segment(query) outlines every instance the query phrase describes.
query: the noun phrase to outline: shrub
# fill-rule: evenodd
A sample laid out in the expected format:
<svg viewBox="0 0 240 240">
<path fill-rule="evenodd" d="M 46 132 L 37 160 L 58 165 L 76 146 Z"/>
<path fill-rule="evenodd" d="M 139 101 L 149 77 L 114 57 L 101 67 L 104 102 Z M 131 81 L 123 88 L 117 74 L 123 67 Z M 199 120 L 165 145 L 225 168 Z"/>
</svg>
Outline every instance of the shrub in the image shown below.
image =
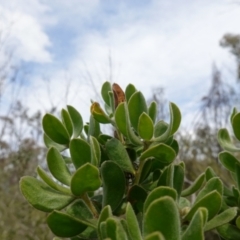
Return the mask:
<svg viewBox="0 0 240 240">
<path fill-rule="evenodd" d="M 37 168 L 39 179 L 28 176 L 22 177 L 20 184 L 21 192 L 30 204 L 37 209 L 48 213 L 47 223 L 52 232 L 58 237 L 75 240 L 79 239 L 150 240 L 196 240 L 204 239 L 204 233 L 211 230 L 215 231 L 224 239 L 240 239 L 240 219 L 238 215 L 240 200 L 240 162 L 229 152 L 240 151 L 240 149 L 234 146 L 226 129 L 221 129 L 218 136 L 220 145 L 226 150 L 219 154 L 220 162 L 231 172 L 236 184 L 232 189 L 228 189 L 209 166 L 189 187 L 184 188 L 185 170 L 184 162 L 175 162 L 179 147 L 174 135 L 179 127 L 181 120 L 181 114 L 179 108 L 173 103 L 169 103 L 170 117 L 169 123 L 162 121 L 156 121 L 157 111 L 157 105 L 154 101 L 148 106 L 142 93 L 136 90 L 135 86 L 129 84 L 124 92 L 118 85 L 105 82 L 102 87 L 101 94 L 104 101 L 104 111 L 98 102 L 92 102 L 90 121 L 84 125 L 80 113 L 70 105 L 61 111 L 61 120 L 50 114 L 46 114 L 43 118 L 44 142 L 48 149 L 47 157 L 47 164 L 52 177 L 41 166 Z M 240 141 L 240 115 L 235 108 L 231 117 L 234 134 Z M 114 128 L 112 136 L 101 132 L 100 124 L 109 124 Z M 195 195 L 193 202 L 189 201 L 191 195 Z"/>
</svg>

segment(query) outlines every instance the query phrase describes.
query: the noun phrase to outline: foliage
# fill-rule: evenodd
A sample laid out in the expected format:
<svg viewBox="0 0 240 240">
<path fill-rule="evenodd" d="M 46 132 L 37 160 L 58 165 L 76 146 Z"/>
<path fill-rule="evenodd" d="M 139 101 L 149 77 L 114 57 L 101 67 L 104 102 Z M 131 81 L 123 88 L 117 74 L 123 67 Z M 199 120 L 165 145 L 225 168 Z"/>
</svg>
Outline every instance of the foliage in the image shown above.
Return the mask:
<svg viewBox="0 0 240 240">
<path fill-rule="evenodd" d="M 236 187 L 228 188 L 209 166 L 188 188 L 184 188 L 185 168 L 184 162 L 175 160 L 179 150 L 178 143 L 174 137 L 179 127 L 181 120 L 181 114 L 177 106 L 173 103 L 169 103 L 170 117 L 169 124 L 162 120 L 156 121 L 157 111 L 157 105 L 153 102 L 148 106 L 142 93 L 136 90 L 135 86 L 129 84 L 124 92 L 118 85 L 104 82 L 101 93 L 105 104 L 105 110 L 96 102 L 92 102 L 90 122 L 84 125 L 80 113 L 70 105 L 61 111 L 61 120 L 50 114 L 46 114 L 43 118 L 44 140 L 48 148 L 47 163 L 50 174 L 38 166 L 39 179 L 29 176 L 22 177 L 20 183 L 21 192 L 30 204 L 37 209 L 49 213 L 47 220 L 48 226 L 57 237 L 65 238 L 78 239 L 110 239 L 114 240 L 129 239 L 158 239 L 177 240 L 204 239 L 204 233 L 211 230 L 217 231 L 223 239 L 240 239 L 240 218 L 238 214 L 240 195 L 240 168 L 239 161 L 227 151 L 220 153 L 219 158 L 221 162 L 232 174 L 236 182 Z M 226 129 L 221 129 L 218 136 L 220 145 L 228 151 L 240 151 L 232 143 Z M 234 109 L 231 120 L 235 136 L 240 140 L 239 126 L 240 122 L 240 114 Z M 114 137 L 101 132 L 100 124 L 111 124 L 114 128 Z M 196 197 L 191 203 L 188 199 L 194 193 Z"/>
</svg>

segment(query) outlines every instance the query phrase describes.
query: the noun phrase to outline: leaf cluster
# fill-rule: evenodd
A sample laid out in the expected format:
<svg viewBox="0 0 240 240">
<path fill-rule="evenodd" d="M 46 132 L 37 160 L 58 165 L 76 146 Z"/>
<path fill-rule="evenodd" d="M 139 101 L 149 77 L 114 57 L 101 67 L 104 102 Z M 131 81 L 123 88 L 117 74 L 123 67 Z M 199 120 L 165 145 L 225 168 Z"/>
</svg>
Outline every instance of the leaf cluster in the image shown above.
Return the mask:
<svg viewBox="0 0 240 240">
<path fill-rule="evenodd" d="M 223 239 L 240 239 L 240 221 L 238 215 L 239 204 L 240 166 L 237 159 L 228 152 L 220 153 L 219 158 L 222 164 L 232 173 L 237 185 L 231 189 L 227 188 L 211 168 L 207 168 L 188 188 L 184 188 L 185 170 L 185 163 L 175 161 L 180 146 L 174 137 L 180 125 L 181 115 L 179 108 L 173 103 L 169 103 L 170 118 L 169 123 L 162 120 L 156 122 L 157 110 L 157 104 L 153 101 L 148 105 L 142 93 L 130 83 L 123 92 L 119 85 L 106 82 L 102 85 L 101 94 L 104 101 L 104 108 L 98 102 L 93 102 L 90 109 L 91 113 L 89 122 L 84 124 L 80 113 L 74 107 L 69 106 L 61 111 L 61 120 L 50 114 L 46 114 L 43 118 L 44 142 L 48 149 L 47 158 L 47 164 L 51 175 L 39 166 L 37 170 L 40 179 L 27 176 L 21 178 L 20 188 L 23 195 L 32 206 L 41 211 L 49 213 L 47 219 L 48 226 L 57 237 L 76 239 L 89 239 L 136 240 L 140 239 L 153 240 L 158 239 L 177 240 L 204 239 L 204 233 L 211 230 L 217 231 Z M 232 143 L 226 129 L 221 129 L 219 133 L 219 143 L 228 151 L 240 151 Z M 240 123 L 240 114 L 235 109 L 231 118 L 235 136 L 240 140 L 240 133 L 237 127 Z M 114 129 L 113 136 L 101 133 L 101 124 L 110 124 Z M 192 203 L 187 198 L 193 194 L 197 196 Z"/>
</svg>

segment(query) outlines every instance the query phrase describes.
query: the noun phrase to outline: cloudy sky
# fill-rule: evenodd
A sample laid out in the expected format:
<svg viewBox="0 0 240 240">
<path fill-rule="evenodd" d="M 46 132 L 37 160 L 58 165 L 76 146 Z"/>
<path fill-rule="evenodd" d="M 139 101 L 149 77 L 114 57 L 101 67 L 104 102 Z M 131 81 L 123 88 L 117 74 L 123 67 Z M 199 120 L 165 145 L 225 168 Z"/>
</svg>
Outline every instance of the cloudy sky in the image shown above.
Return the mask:
<svg viewBox="0 0 240 240">
<path fill-rule="evenodd" d="M 102 83 L 107 80 L 119 83 L 124 89 L 128 83 L 132 83 L 148 97 L 153 89 L 160 86 L 165 88 L 166 98 L 180 106 L 184 116 L 183 121 L 188 122 L 193 115 L 193 111 L 199 105 L 199 101 L 209 87 L 213 62 L 226 72 L 225 76 L 228 80 L 234 77 L 234 60 L 227 50 L 220 47 L 218 43 L 225 33 L 240 33 L 240 4 L 231 0 L 171 0 L 167 1 L 161 0 L 67 0 L 0 0 L 0 41 L 4 40 L 4 47 L 7 51 L 0 50 L 0 61 L 3 61 L 7 52 L 12 48 L 14 65 L 23 68 L 23 87 L 20 96 L 31 109 L 49 109 L 50 104 L 56 104 L 60 109 L 67 104 L 73 104 L 78 110 L 82 111 L 86 121 L 88 115 L 89 99 L 95 97 L 92 84 L 98 92 Z"/>
</svg>

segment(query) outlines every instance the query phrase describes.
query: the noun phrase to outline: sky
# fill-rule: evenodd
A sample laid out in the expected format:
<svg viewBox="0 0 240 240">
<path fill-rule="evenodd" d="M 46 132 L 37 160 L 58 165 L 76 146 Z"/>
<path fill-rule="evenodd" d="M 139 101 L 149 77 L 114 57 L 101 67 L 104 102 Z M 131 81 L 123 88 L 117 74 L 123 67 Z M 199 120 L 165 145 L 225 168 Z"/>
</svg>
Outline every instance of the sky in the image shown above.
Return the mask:
<svg viewBox="0 0 240 240">
<path fill-rule="evenodd" d="M 164 86 L 166 98 L 179 106 L 183 114 L 183 124 L 189 124 L 199 106 L 200 100 L 209 88 L 210 84 L 213 62 L 219 68 L 223 70 L 223 75 L 227 81 L 233 81 L 235 64 L 233 56 L 227 50 L 220 47 L 219 42 L 223 35 L 227 33 L 240 33 L 240 4 L 231 0 L 191 0 L 140 0 L 136 1 L 122 0 L 117 1 L 109 0 L 8 0 L 0 0 L 0 43 L 3 47 L 0 51 L 0 63 L 4 62 L 8 55 L 9 51 L 13 53 L 12 58 L 13 65 L 21 68 L 23 84 L 18 96 L 33 112 L 38 109 L 45 111 L 49 110 L 52 105 L 56 105 L 59 109 L 63 108 L 68 104 L 72 105 L 82 113 L 84 120 L 88 121 L 90 100 L 96 98 L 96 92 L 100 91 L 101 84 L 106 81 L 116 82 L 124 89 L 128 83 L 132 83 L 149 98 L 153 89 Z M 8 88 L 5 95 L 5 102 L 10 102 Z"/>
</svg>

